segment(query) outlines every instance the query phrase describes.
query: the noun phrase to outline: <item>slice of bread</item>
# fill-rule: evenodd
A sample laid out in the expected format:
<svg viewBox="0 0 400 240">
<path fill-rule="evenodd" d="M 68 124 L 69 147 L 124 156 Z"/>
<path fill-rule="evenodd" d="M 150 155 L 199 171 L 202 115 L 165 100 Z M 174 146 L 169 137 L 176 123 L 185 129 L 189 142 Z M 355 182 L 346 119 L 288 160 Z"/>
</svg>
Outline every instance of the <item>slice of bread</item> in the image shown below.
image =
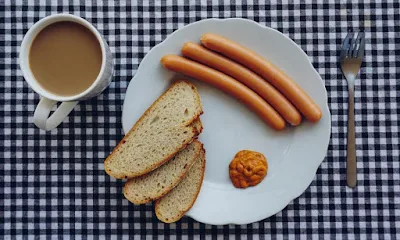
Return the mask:
<svg viewBox="0 0 400 240">
<path fill-rule="evenodd" d="M 185 213 L 192 207 L 195 202 L 200 191 L 203 180 L 205 169 L 205 152 L 203 148 L 198 158 L 188 173 L 178 185 L 163 197 L 157 200 L 155 204 L 155 212 L 158 219 L 166 223 L 170 223 L 175 222 L 182 218 Z"/>
<path fill-rule="evenodd" d="M 169 161 L 153 171 L 145 175 L 128 180 L 124 188 L 124 196 L 131 202 L 135 204 L 144 204 L 159 198 L 166 194 L 178 184 L 187 173 L 198 158 L 204 146 L 197 140 L 195 140 L 185 148 L 179 152 Z"/>
<path fill-rule="evenodd" d="M 198 135 L 198 131 L 195 126 L 190 125 L 203 113 L 200 97 L 195 86 L 188 82 L 183 81 L 179 81 L 175 83 L 161 96 L 151 105 L 128 133 L 115 148 L 112 153 L 108 156 L 104 163 L 105 170 L 109 175 L 119 179 L 137 177 L 145 174 L 155 169 L 170 159 L 179 151 L 192 141 L 193 138 Z"/>
</svg>

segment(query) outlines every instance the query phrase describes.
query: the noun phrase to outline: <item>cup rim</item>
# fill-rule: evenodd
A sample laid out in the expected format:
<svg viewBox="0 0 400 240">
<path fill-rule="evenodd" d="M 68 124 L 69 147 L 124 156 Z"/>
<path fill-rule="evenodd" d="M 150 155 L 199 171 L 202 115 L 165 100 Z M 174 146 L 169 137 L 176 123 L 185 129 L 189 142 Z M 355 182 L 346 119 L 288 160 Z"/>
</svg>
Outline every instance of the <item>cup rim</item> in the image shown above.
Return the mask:
<svg viewBox="0 0 400 240">
<path fill-rule="evenodd" d="M 98 31 L 91 23 L 84 19 L 78 16 L 67 13 L 59 13 L 44 17 L 32 25 L 27 32 L 24 37 L 22 41 L 21 46 L 19 57 L 19 64 L 25 80 L 34 91 L 39 94 L 43 97 L 53 100 L 58 101 L 73 101 L 81 99 L 88 95 L 96 86 L 101 80 L 101 78 L 104 74 L 106 63 L 106 47 L 102 37 Z M 25 56 L 29 60 L 29 54 L 31 45 L 34 39 L 39 32 L 46 27 L 56 22 L 69 21 L 69 20 L 80 24 L 90 30 L 96 37 L 100 45 L 102 54 L 102 61 L 100 70 L 96 78 L 90 86 L 86 90 L 75 95 L 69 96 L 61 96 L 50 92 L 40 86 L 29 66 L 29 62 L 27 68 L 25 66 Z M 36 34 L 35 31 L 39 28 L 42 28 Z M 29 39 L 28 38 L 32 39 L 30 43 L 28 43 Z M 33 81 L 37 84 L 32 84 Z"/>
</svg>

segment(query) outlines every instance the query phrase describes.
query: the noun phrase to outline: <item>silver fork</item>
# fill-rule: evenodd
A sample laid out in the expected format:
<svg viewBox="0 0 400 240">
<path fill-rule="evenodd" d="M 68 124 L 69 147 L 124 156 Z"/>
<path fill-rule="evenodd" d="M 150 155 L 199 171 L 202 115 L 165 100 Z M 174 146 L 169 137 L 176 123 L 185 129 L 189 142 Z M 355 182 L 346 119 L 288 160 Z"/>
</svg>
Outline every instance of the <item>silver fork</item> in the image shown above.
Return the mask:
<svg viewBox="0 0 400 240">
<path fill-rule="evenodd" d="M 343 43 L 340 55 L 340 63 L 342 71 L 347 81 L 349 98 L 348 105 L 348 120 L 347 143 L 347 185 L 352 188 L 356 186 L 357 182 L 356 150 L 355 141 L 354 111 L 354 86 L 356 77 L 360 69 L 364 55 L 365 44 L 365 40 L 364 33 L 360 32 L 356 34 L 350 32 L 347 35 Z"/>
</svg>

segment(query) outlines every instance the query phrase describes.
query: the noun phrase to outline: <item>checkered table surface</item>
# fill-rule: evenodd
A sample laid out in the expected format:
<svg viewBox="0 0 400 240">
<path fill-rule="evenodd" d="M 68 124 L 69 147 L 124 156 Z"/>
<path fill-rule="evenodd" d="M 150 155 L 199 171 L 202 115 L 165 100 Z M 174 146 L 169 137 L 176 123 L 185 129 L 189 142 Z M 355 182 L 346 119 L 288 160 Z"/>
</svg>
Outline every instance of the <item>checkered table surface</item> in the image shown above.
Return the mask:
<svg viewBox="0 0 400 240">
<path fill-rule="evenodd" d="M 106 237 L 187 239 L 198 238 L 275 239 L 400 239 L 400 166 L 399 162 L 400 86 L 400 6 L 398 0 L 380 1 L 369 0 L 363 1 L 305 1 L 295 0 L 290 3 L 272 3 L 261 0 L 237 1 L 133 1 L 132 5 L 121 1 L 44 1 L 0 0 L 0 130 L 0 238 L 40 237 L 101 238 Z M 332 135 L 327 155 L 309 188 L 281 212 L 263 221 L 247 225 L 212 226 L 199 223 L 186 217 L 176 224 L 167 225 L 159 222 L 154 215 L 152 205 L 135 206 L 124 199 L 121 190 L 124 184 L 106 175 L 103 169 L 103 160 L 123 136 L 121 121 L 122 104 L 127 86 L 146 53 L 175 30 L 187 24 L 203 19 L 229 17 L 247 18 L 276 29 L 293 39 L 308 55 L 325 82 L 332 116 Z M 33 23 L 46 16 L 60 12 L 68 12 L 85 18 L 96 26 L 108 42 L 114 55 L 116 72 L 111 86 L 99 97 L 80 103 L 61 126 L 50 132 L 41 131 L 32 124 L 32 115 L 40 97 L 27 86 L 18 65 L 18 54 L 23 36 Z M 367 38 L 366 55 L 355 93 L 356 136 L 359 176 L 358 187 L 353 190 L 346 187 L 346 154 L 347 86 L 338 66 L 338 53 L 347 31 L 363 30 Z"/>
</svg>

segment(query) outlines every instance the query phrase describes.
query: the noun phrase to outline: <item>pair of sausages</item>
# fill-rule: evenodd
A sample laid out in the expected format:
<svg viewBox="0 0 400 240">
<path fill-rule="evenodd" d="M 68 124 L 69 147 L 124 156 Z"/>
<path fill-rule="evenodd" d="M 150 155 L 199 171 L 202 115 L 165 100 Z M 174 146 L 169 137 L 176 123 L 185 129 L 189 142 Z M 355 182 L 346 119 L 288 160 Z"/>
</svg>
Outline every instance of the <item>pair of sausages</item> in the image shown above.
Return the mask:
<svg viewBox="0 0 400 240">
<path fill-rule="evenodd" d="M 268 125 L 277 130 L 282 130 L 285 126 L 285 120 L 295 127 L 301 123 L 301 116 L 299 110 L 309 121 L 316 122 L 321 118 L 322 114 L 320 109 L 313 101 L 293 80 L 271 63 L 257 54 L 246 48 L 230 40 L 214 34 L 206 34 L 201 38 L 201 42 L 205 47 L 199 45 L 194 43 L 186 43 L 182 49 L 182 54 L 187 57 L 196 61 L 194 61 L 174 55 L 166 55 L 161 60 L 162 65 L 168 69 L 194 78 L 208 83 L 233 96 L 244 103 L 263 119 Z M 219 53 L 227 57 L 222 56 L 212 51 Z M 269 82 L 267 82 L 259 76 L 263 77 Z"/>
</svg>

